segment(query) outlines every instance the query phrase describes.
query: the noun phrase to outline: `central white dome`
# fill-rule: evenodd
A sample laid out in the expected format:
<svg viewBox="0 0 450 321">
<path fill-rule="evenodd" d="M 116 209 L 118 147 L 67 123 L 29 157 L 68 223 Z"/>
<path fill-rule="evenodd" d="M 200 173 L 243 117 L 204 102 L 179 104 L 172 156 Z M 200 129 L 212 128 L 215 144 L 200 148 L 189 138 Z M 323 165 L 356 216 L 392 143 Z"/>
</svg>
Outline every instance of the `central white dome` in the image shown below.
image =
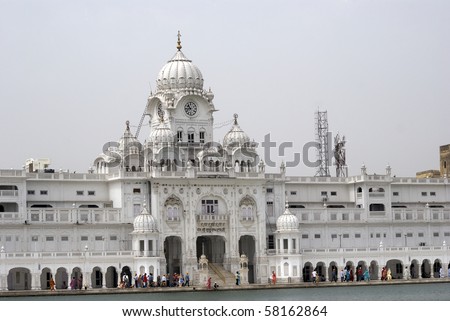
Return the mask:
<svg viewBox="0 0 450 321">
<path fill-rule="evenodd" d="M 172 59 L 168 61 L 166 65 L 161 70 L 158 75 L 157 82 L 157 90 L 168 90 L 192 88 L 203 90 L 203 77 L 198 67 L 193 64 L 191 60 L 187 59 L 184 55 L 181 50 L 178 50 Z"/>
</svg>

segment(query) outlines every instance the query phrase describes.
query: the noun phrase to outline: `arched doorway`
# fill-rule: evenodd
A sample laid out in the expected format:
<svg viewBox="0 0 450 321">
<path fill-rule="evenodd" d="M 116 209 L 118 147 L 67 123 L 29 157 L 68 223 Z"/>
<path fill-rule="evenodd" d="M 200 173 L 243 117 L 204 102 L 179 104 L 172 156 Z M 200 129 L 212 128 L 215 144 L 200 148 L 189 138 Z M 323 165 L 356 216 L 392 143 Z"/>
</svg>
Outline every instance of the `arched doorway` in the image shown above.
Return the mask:
<svg viewBox="0 0 450 321">
<path fill-rule="evenodd" d="M 354 263 L 352 261 L 348 261 L 345 265 L 345 269 L 348 271 L 350 271 L 350 276 L 349 281 L 353 282 L 355 277 L 355 272 Z"/>
<path fill-rule="evenodd" d="M 92 272 L 91 275 L 91 284 L 92 288 L 102 288 L 103 284 L 103 274 L 100 267 L 96 266 L 97 267 L 94 267 Z"/>
<path fill-rule="evenodd" d="M 9 271 L 7 279 L 7 286 L 8 290 L 29 290 L 31 289 L 32 277 L 29 269 L 25 268 L 14 268 Z"/>
<path fill-rule="evenodd" d="M 57 269 L 54 279 L 55 279 L 55 285 L 57 289 L 67 289 L 68 287 L 68 274 L 66 269 L 61 267 Z"/>
<path fill-rule="evenodd" d="M 182 241 L 180 237 L 176 236 L 170 236 L 165 238 L 164 245 L 164 250 L 166 261 L 166 269 L 165 274 L 171 274 L 175 273 L 179 274 L 183 272 L 181 270 L 182 264 Z"/>
<path fill-rule="evenodd" d="M 328 280 L 332 281 L 331 282 L 335 281 L 336 282 L 339 276 L 339 272 L 338 270 L 337 263 L 333 261 L 333 262 L 330 263 L 328 270 Z"/>
<path fill-rule="evenodd" d="M 440 269 L 442 268 L 442 264 L 440 260 L 438 259 L 437 258 L 434 262 L 433 267 L 433 272 L 434 272 L 433 274 L 434 278 L 440 278 Z"/>
<path fill-rule="evenodd" d="M 71 280 L 69 286 L 70 284 L 71 289 L 81 289 L 83 284 L 83 275 L 80 268 L 79 267 L 75 267 L 72 271 L 71 276 Z"/>
<path fill-rule="evenodd" d="M 392 279 L 402 279 L 403 277 L 403 264 L 400 260 L 396 259 L 392 259 L 394 260 L 389 260 L 386 264 L 387 268 L 391 270 L 391 273 Z"/>
<path fill-rule="evenodd" d="M 306 282 L 311 282 L 312 279 L 311 274 L 312 276 L 313 266 L 311 262 L 306 262 L 302 270 L 303 277 L 303 281 Z"/>
<path fill-rule="evenodd" d="M 378 269 L 379 271 L 379 266 L 377 262 L 375 261 L 371 261 L 370 265 L 369 270 L 370 279 L 373 280 L 379 280 L 380 278 Z"/>
<path fill-rule="evenodd" d="M 364 279 L 364 272 L 366 271 L 367 267 L 367 265 L 365 261 L 359 261 L 357 265 L 355 273 L 356 275 L 355 277 L 357 281 L 363 281 Z"/>
<path fill-rule="evenodd" d="M 107 268 L 106 275 L 106 287 L 109 288 L 117 288 L 118 286 L 118 273 L 115 267 L 111 266 Z"/>
<path fill-rule="evenodd" d="M 419 278 L 419 267 L 420 265 L 418 261 L 417 260 L 413 260 L 410 265 L 410 275 L 411 279 L 415 279 Z"/>
<path fill-rule="evenodd" d="M 317 277 L 319 280 L 320 281 L 325 281 L 326 271 L 326 266 L 324 262 L 318 262 L 316 265 L 315 269 L 317 273 Z"/>
<path fill-rule="evenodd" d="M 52 277 L 51 271 L 49 268 L 46 268 L 42 269 L 40 277 L 40 286 L 41 290 L 46 290 L 50 289 L 50 281 L 51 275 Z"/>
<path fill-rule="evenodd" d="M 422 261 L 421 272 L 422 278 L 430 278 L 431 276 L 431 264 L 429 260 L 425 259 Z"/>
<path fill-rule="evenodd" d="M 248 279 L 249 283 L 255 283 L 255 263 L 254 259 L 255 255 L 255 240 L 253 236 L 246 235 L 242 235 L 239 241 L 239 252 L 240 254 L 244 254 L 247 256 L 248 260 Z"/>
<path fill-rule="evenodd" d="M 127 275 L 128 279 L 128 283 L 124 286 L 130 288 L 132 284 L 132 275 L 130 267 L 126 266 L 125 265 L 122 269 L 122 272 L 120 274 L 120 279 L 123 280 L 123 276 L 126 275 Z"/>
<path fill-rule="evenodd" d="M 209 236 L 198 236 L 196 243 L 196 250 L 197 258 L 198 260 L 203 253 L 207 258 L 210 263 L 223 264 L 224 260 L 225 252 L 225 241 L 224 237 L 216 235 Z M 249 254 L 245 253 L 247 256 Z"/>
</svg>

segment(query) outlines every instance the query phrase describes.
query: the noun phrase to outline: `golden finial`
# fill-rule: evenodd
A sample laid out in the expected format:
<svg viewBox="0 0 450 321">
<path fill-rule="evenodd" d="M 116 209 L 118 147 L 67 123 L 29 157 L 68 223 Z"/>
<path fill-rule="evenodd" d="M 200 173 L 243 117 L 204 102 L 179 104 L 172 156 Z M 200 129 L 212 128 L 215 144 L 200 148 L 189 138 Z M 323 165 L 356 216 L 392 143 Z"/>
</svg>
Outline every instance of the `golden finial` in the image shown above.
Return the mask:
<svg viewBox="0 0 450 321">
<path fill-rule="evenodd" d="M 176 36 L 178 36 L 177 45 L 177 49 L 180 51 L 182 47 L 181 44 L 181 35 L 180 31 L 178 31 L 178 35 Z"/>
</svg>

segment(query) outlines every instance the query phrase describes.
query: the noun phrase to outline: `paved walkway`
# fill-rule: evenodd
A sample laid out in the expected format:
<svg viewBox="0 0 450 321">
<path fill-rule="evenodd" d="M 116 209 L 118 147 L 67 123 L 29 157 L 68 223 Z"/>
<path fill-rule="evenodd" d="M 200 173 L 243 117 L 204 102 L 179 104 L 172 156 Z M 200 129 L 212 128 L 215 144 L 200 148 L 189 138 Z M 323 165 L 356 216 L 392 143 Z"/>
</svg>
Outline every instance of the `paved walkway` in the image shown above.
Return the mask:
<svg viewBox="0 0 450 321">
<path fill-rule="evenodd" d="M 98 289 L 76 290 L 55 290 L 57 291 L 42 290 L 0 291 L 0 297 L 11 297 L 32 296 L 77 295 L 115 294 L 138 293 L 142 292 L 147 293 L 174 292 L 208 291 L 206 286 L 200 285 L 202 286 L 180 287 L 135 288 L 121 289 L 117 288 L 111 289 Z M 379 280 L 367 282 L 363 281 L 359 282 L 323 282 L 316 284 L 310 282 L 306 283 L 297 283 L 269 285 L 270 284 L 255 284 L 235 286 L 226 286 L 218 288 L 220 291 L 239 290 L 277 289 L 292 288 L 328 287 L 359 286 L 386 286 L 398 284 L 415 284 L 438 283 L 450 283 L 450 278 L 442 278 L 440 279 L 425 279 L 403 280 L 379 281 Z"/>
</svg>

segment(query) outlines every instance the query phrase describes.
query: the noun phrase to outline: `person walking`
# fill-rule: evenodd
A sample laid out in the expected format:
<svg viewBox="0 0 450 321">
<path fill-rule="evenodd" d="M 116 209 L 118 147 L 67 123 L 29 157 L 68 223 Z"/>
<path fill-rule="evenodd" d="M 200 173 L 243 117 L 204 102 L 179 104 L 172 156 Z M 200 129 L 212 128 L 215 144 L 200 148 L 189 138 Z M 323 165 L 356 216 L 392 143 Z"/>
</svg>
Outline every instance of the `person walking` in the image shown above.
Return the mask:
<svg viewBox="0 0 450 321">
<path fill-rule="evenodd" d="M 272 284 L 275 285 L 276 283 L 276 278 L 277 280 L 276 275 L 275 271 L 272 271 Z"/>
<path fill-rule="evenodd" d="M 50 287 L 50 291 L 55 291 L 55 282 L 52 276 L 51 275 L 49 282 Z"/>
</svg>

